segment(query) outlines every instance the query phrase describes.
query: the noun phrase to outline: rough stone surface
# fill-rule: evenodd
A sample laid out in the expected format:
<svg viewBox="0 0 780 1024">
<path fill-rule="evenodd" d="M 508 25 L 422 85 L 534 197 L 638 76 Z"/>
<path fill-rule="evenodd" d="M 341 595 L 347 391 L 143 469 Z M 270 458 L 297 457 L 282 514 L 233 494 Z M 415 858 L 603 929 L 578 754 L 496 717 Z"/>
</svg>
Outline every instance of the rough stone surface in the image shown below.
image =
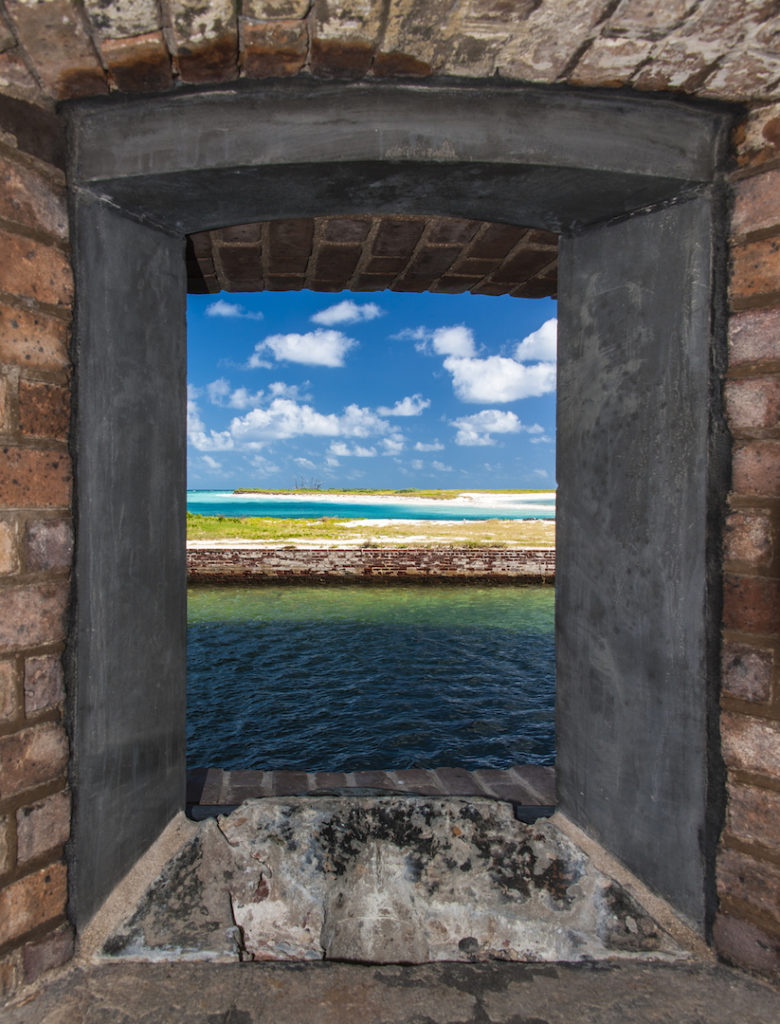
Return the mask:
<svg viewBox="0 0 780 1024">
<path fill-rule="evenodd" d="M 62 914 L 65 908 L 66 894 L 66 870 L 64 864 L 55 864 L 22 878 L 0 891 L 0 945 L 5 943 Z"/>
<path fill-rule="evenodd" d="M 22 433 L 29 436 L 45 437 L 63 440 L 67 437 L 69 423 L 70 395 L 69 390 L 60 385 L 22 379 L 19 383 L 19 423 Z"/>
<path fill-rule="evenodd" d="M 59 656 L 47 655 L 26 659 L 24 673 L 24 689 L 25 711 L 28 715 L 37 711 L 59 704 L 64 698 L 64 684 L 62 663 Z"/>
<path fill-rule="evenodd" d="M 47 316 L 41 313 L 17 308 L 0 303 L 0 362 L 14 362 L 26 367 L 33 367 L 50 371 L 65 370 L 69 365 L 67 349 L 67 322 L 57 317 Z"/>
<path fill-rule="evenodd" d="M 648 954 L 658 957 L 683 955 L 678 946 L 615 881 L 595 870 L 584 855 L 549 820 L 527 825 L 515 820 L 511 806 L 490 800 L 390 797 L 334 799 L 273 798 L 246 802 L 230 815 L 205 823 L 168 865 L 130 917 L 104 944 L 104 955 L 173 959 L 203 957 L 266 960 L 341 960 L 378 963 L 453 960 L 576 961 Z"/>
<path fill-rule="evenodd" d="M 57 247 L 39 242 L 0 229 L 0 244 L 5 255 L 0 267 L 0 291 L 25 297 L 55 306 L 68 303 L 72 297 L 72 274 L 67 256 Z"/>
<path fill-rule="evenodd" d="M 729 833 L 745 842 L 761 844 L 776 855 L 780 855 L 780 835 L 776 826 L 780 819 L 780 793 L 769 789 L 731 784 L 728 790 L 727 828 Z"/>
<path fill-rule="evenodd" d="M 18 570 L 18 556 L 16 546 L 16 527 L 14 523 L 10 522 L 0 522 L 0 575 L 12 574 Z"/>
<path fill-rule="evenodd" d="M 33 860 L 47 852 L 61 846 L 67 840 L 70 829 L 70 812 L 71 804 L 69 791 L 62 791 L 26 807 L 20 808 L 16 813 L 17 839 L 17 859 L 20 864 Z"/>
<path fill-rule="evenodd" d="M 771 698 L 774 661 L 774 652 L 770 649 L 764 649 L 727 641 L 723 646 L 722 657 L 722 674 L 724 693 L 743 700 L 758 702 L 766 702 Z"/>
<path fill-rule="evenodd" d="M 7 798 L 32 787 L 53 781 L 65 771 L 68 758 L 68 743 L 63 727 L 53 722 L 29 728 L 0 739 L 0 797 Z"/>
<path fill-rule="evenodd" d="M 21 508 L 68 508 L 71 496 L 72 472 L 69 458 L 64 452 L 4 446 L 0 450 L 0 507 Z"/>
<path fill-rule="evenodd" d="M 16 668 L 14 662 L 9 659 L 2 659 L 0 663 L 0 722 L 6 721 L 15 717 L 17 711 Z"/>
<path fill-rule="evenodd" d="M 729 361 L 731 366 L 741 366 L 768 361 L 780 360 L 780 307 L 770 309 L 746 311 L 731 317 L 729 321 Z"/>
<path fill-rule="evenodd" d="M 729 767 L 766 775 L 780 780 L 780 723 L 734 714 L 726 712 L 722 717 L 723 757 Z"/>
<path fill-rule="evenodd" d="M 24 554 L 27 567 L 30 571 L 64 571 L 70 567 L 73 548 L 73 536 L 71 523 L 67 520 L 47 519 L 33 521 L 27 524 L 24 540 Z"/>
<path fill-rule="evenodd" d="M 15 587 L 0 591 L 0 652 L 61 641 L 65 636 L 65 610 L 68 597 L 68 587 L 63 584 L 42 584 L 28 587 Z"/>
</svg>

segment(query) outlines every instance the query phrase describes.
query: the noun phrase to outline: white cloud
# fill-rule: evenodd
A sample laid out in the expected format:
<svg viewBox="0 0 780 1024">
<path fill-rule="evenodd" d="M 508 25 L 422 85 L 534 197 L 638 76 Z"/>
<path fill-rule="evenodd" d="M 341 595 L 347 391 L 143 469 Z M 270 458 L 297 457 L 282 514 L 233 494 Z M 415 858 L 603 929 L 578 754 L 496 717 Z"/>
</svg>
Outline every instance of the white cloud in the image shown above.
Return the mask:
<svg viewBox="0 0 780 1024">
<path fill-rule="evenodd" d="M 222 470 L 222 465 L 219 461 L 208 455 L 204 455 L 202 458 L 202 462 L 209 468 L 213 470 Z"/>
<path fill-rule="evenodd" d="M 293 459 L 294 462 L 299 465 L 303 468 L 312 469 L 316 468 L 315 463 L 311 460 L 307 458 L 303 457 L 298 457 Z"/>
<path fill-rule="evenodd" d="M 307 401 L 311 399 L 311 395 L 302 390 L 310 387 L 310 381 L 306 380 L 300 385 L 289 385 L 282 381 L 273 382 L 268 385 L 268 392 L 274 398 L 288 398 L 297 401 Z"/>
<path fill-rule="evenodd" d="M 207 432 L 205 425 L 202 421 L 196 399 L 200 395 L 200 390 L 188 385 L 187 418 L 187 437 L 190 444 L 200 451 L 207 451 L 228 450 L 234 448 L 234 442 L 229 432 L 216 432 L 212 430 Z"/>
<path fill-rule="evenodd" d="M 340 367 L 344 365 L 344 357 L 347 351 L 358 343 L 339 331 L 319 328 L 314 331 L 303 334 L 293 333 L 272 335 L 257 344 L 248 364 L 249 369 L 264 365 L 260 355 L 268 349 L 272 352 L 276 360 L 331 367 Z"/>
<path fill-rule="evenodd" d="M 438 439 L 431 443 L 417 442 L 414 446 L 415 451 L 423 452 L 444 451 L 445 446 L 438 441 Z"/>
<path fill-rule="evenodd" d="M 463 446 L 486 446 L 495 444 L 492 434 L 500 434 L 524 432 L 528 432 L 533 429 L 525 426 L 514 412 L 495 409 L 486 409 L 476 414 L 454 420 L 451 424 L 458 429 L 455 440 L 456 444 Z"/>
<path fill-rule="evenodd" d="M 547 471 L 543 469 L 536 469 L 533 473 L 541 478 L 545 479 L 549 477 L 549 475 Z"/>
<path fill-rule="evenodd" d="M 423 466 L 423 461 L 419 459 L 413 459 L 410 464 L 412 469 L 418 471 L 422 470 Z"/>
<path fill-rule="evenodd" d="M 242 417 L 233 419 L 229 431 L 231 438 L 238 444 L 260 448 L 273 440 L 286 439 L 302 435 L 340 437 L 358 437 L 362 438 L 385 433 L 389 425 L 369 409 L 352 404 L 345 408 L 343 414 L 322 414 L 307 404 L 299 404 L 287 398 L 275 398 L 266 409 L 255 408 Z"/>
<path fill-rule="evenodd" d="M 522 362 L 536 361 L 549 362 L 555 362 L 557 358 L 557 318 L 552 318 L 542 324 L 540 328 L 530 334 L 517 345 L 515 351 L 515 360 Z"/>
<path fill-rule="evenodd" d="M 431 405 L 430 400 L 424 399 L 419 392 L 411 396 L 407 396 L 396 402 L 393 407 L 379 406 L 376 411 L 381 415 L 386 416 L 408 417 L 420 415 L 423 411 Z"/>
<path fill-rule="evenodd" d="M 206 307 L 205 314 L 210 317 L 235 318 L 240 318 L 254 320 L 262 320 L 264 315 L 260 312 L 251 312 L 246 310 L 242 305 L 226 301 L 227 300 L 219 299 Z"/>
<path fill-rule="evenodd" d="M 213 381 L 207 385 L 207 392 L 209 400 L 212 404 L 223 405 L 230 392 L 230 384 L 224 377 Z"/>
<path fill-rule="evenodd" d="M 464 325 L 457 325 L 448 327 L 441 327 L 434 330 L 432 336 L 432 347 L 437 354 L 458 357 L 469 357 L 477 354 L 472 330 Z"/>
<path fill-rule="evenodd" d="M 452 374 L 454 391 L 461 401 L 477 403 L 509 402 L 532 396 L 539 396 L 555 390 L 556 382 L 556 369 L 554 363 L 543 362 L 530 365 L 521 364 L 512 359 L 497 355 L 482 359 L 450 356 L 444 360 L 444 367 Z"/>
<path fill-rule="evenodd" d="M 400 454 L 405 445 L 405 440 L 402 434 L 395 434 L 390 437 L 382 439 L 381 444 L 384 450 L 382 454 L 386 455 L 393 456 Z"/>
<path fill-rule="evenodd" d="M 377 453 L 375 447 L 366 447 L 358 445 L 349 445 L 344 442 L 331 442 L 328 451 L 329 455 L 339 457 L 374 457 Z"/>
<path fill-rule="evenodd" d="M 330 467 L 335 467 L 340 465 L 339 459 L 332 456 L 326 456 L 326 464 Z"/>
<path fill-rule="evenodd" d="M 453 467 L 451 465 L 447 465 L 439 461 L 435 460 L 432 463 L 433 468 L 441 472 L 448 472 L 453 471 Z"/>
<path fill-rule="evenodd" d="M 256 455 L 251 457 L 250 462 L 253 468 L 267 475 L 271 475 L 280 471 L 280 467 L 261 455 Z"/>
<path fill-rule="evenodd" d="M 548 444 L 554 443 L 554 438 L 545 434 L 540 435 L 532 438 L 530 443 L 537 444 L 543 443 Z"/>
<path fill-rule="evenodd" d="M 328 326 L 344 323 L 354 323 L 372 320 L 384 315 L 384 311 L 376 303 L 367 303 L 360 305 L 351 300 L 347 299 L 315 314 L 310 318 L 312 322 Z"/>
</svg>

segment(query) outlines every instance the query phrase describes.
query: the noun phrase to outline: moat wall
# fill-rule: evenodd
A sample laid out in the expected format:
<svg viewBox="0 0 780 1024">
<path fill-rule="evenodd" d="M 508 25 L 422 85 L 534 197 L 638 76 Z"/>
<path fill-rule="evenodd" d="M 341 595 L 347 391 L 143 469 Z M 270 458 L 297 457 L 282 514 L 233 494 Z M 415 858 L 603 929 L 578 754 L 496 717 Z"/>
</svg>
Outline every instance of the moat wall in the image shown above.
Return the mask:
<svg viewBox="0 0 780 1024">
<path fill-rule="evenodd" d="M 273 582 L 325 582 L 329 583 L 380 582 L 420 582 L 553 583 L 555 578 L 555 551 L 547 549 L 453 548 L 426 549 L 422 548 L 386 549 L 365 547 L 345 549 L 200 548 L 187 550 L 187 574 L 189 584 L 239 584 Z"/>
</svg>

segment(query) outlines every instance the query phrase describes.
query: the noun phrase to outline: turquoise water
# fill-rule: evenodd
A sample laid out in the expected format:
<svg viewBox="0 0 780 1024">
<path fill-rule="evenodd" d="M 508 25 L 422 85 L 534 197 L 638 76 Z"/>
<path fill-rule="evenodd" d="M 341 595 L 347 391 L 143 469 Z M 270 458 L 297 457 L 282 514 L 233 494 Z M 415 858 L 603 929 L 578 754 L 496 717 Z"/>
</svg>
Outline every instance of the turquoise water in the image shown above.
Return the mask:
<svg viewBox="0 0 780 1024">
<path fill-rule="evenodd" d="M 241 516 L 269 516 L 279 518 L 311 518 L 330 517 L 447 520 L 457 519 L 480 520 L 496 518 L 511 519 L 555 519 L 555 498 L 545 498 L 532 494 L 518 495 L 510 501 L 501 501 L 490 507 L 471 506 L 436 500 L 411 504 L 399 498 L 397 502 L 373 501 L 369 497 L 346 501 L 313 496 L 297 498 L 262 495 L 235 495 L 228 491 L 206 491 L 188 490 L 187 495 L 187 511 L 204 515 Z"/>
<path fill-rule="evenodd" d="M 446 766 L 504 768 L 516 763 L 555 763 L 553 587 L 479 587 L 393 586 L 290 587 L 269 585 L 251 588 L 197 587 L 189 592 L 187 752 L 188 766 L 325 771 Z"/>
</svg>

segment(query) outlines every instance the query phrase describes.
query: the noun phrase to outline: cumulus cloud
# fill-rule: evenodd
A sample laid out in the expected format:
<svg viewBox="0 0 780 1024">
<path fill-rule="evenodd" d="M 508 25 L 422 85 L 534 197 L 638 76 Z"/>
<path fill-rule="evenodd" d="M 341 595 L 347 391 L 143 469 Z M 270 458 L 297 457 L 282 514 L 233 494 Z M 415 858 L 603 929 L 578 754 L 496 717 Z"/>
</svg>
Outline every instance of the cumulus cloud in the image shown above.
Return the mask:
<svg viewBox="0 0 780 1024">
<path fill-rule="evenodd" d="M 276 398 L 265 408 L 253 408 L 245 416 L 234 418 L 230 425 L 229 435 L 236 444 L 257 448 L 276 440 L 288 439 L 296 436 L 367 437 L 388 432 L 388 424 L 369 409 L 353 404 L 346 407 L 341 415 L 333 413 L 327 414 L 320 413 L 308 404 L 299 404 L 287 398 Z"/>
<path fill-rule="evenodd" d="M 424 452 L 443 451 L 445 446 L 438 441 L 438 439 L 431 443 L 419 442 L 415 443 L 414 448 L 415 451 Z"/>
<path fill-rule="evenodd" d="M 330 367 L 340 367 L 344 365 L 344 355 L 358 343 L 337 330 L 319 328 L 313 331 L 302 334 L 297 333 L 279 334 L 269 336 L 255 346 L 255 350 L 248 362 L 248 368 L 255 368 L 266 365 L 261 356 L 269 350 L 276 360 Z"/>
<path fill-rule="evenodd" d="M 389 437 L 383 438 L 380 443 L 383 449 L 382 455 L 397 456 L 403 449 L 405 445 L 405 440 L 402 434 L 395 434 Z"/>
<path fill-rule="evenodd" d="M 525 426 L 514 412 L 495 409 L 487 409 L 473 415 L 452 420 L 452 424 L 457 430 L 455 440 L 456 444 L 463 446 L 486 446 L 496 444 L 492 434 L 503 434 L 525 432 L 536 432 L 537 424 L 531 427 Z"/>
<path fill-rule="evenodd" d="M 206 466 L 212 470 L 222 470 L 222 465 L 219 461 L 208 455 L 202 456 L 202 461 Z"/>
<path fill-rule="evenodd" d="M 303 468 L 310 469 L 316 468 L 315 463 L 311 460 L 307 458 L 303 457 L 297 457 L 293 459 L 295 463 Z"/>
<path fill-rule="evenodd" d="M 373 320 L 385 314 L 384 310 L 374 303 L 365 303 L 361 305 L 351 300 L 347 299 L 323 310 L 310 317 L 312 322 L 326 326 L 337 324 L 355 323 Z"/>
<path fill-rule="evenodd" d="M 207 451 L 228 450 L 234 448 L 234 442 L 228 431 L 220 432 L 208 431 L 201 418 L 197 400 L 201 391 L 188 384 L 187 395 L 187 434 L 188 442 L 199 451 Z"/>
<path fill-rule="evenodd" d="M 405 329 L 392 336 L 394 339 L 403 340 L 410 339 L 418 343 L 414 346 L 418 351 L 430 354 L 432 352 L 439 355 L 468 357 L 476 354 L 476 347 L 472 330 L 463 324 L 438 327 L 433 330 L 423 327 Z"/>
<path fill-rule="evenodd" d="M 424 410 L 430 406 L 430 400 L 424 399 L 419 392 L 411 396 L 407 396 L 396 402 L 393 407 L 379 406 L 377 411 L 380 415 L 387 416 L 408 417 L 420 415 Z"/>
<path fill-rule="evenodd" d="M 441 472 L 448 472 L 453 471 L 453 467 L 451 465 L 447 465 L 439 461 L 435 460 L 432 463 L 433 468 Z"/>
<path fill-rule="evenodd" d="M 279 381 L 270 383 L 266 392 L 262 389 L 252 392 L 243 386 L 233 390 L 229 382 L 223 377 L 209 383 L 206 389 L 210 402 L 216 405 L 241 410 L 260 405 L 264 401 L 268 401 L 278 397 L 284 397 L 296 401 L 307 401 L 311 396 L 303 393 L 301 389 L 308 386 L 308 381 L 301 385 L 290 385 Z"/>
<path fill-rule="evenodd" d="M 240 318 L 254 320 L 262 320 L 263 316 L 262 312 L 255 312 L 247 311 L 242 305 L 221 299 L 219 299 L 207 306 L 205 312 L 207 316 L 211 317 L 234 318 Z"/>
<path fill-rule="evenodd" d="M 515 360 L 522 362 L 536 361 L 549 362 L 557 362 L 557 319 L 553 318 L 543 323 L 540 327 L 525 338 L 515 347 Z"/>
<path fill-rule="evenodd" d="M 355 444 L 351 446 L 344 442 L 331 442 L 328 451 L 328 455 L 339 457 L 374 457 L 377 453 L 374 447 L 367 447 Z"/>
<path fill-rule="evenodd" d="M 461 401 L 472 403 L 509 402 L 528 397 L 539 396 L 555 390 L 556 382 L 555 363 L 543 362 L 527 365 L 506 357 L 496 355 L 481 359 L 450 356 L 444 360 L 444 367 L 451 373 L 455 394 Z"/>
</svg>

